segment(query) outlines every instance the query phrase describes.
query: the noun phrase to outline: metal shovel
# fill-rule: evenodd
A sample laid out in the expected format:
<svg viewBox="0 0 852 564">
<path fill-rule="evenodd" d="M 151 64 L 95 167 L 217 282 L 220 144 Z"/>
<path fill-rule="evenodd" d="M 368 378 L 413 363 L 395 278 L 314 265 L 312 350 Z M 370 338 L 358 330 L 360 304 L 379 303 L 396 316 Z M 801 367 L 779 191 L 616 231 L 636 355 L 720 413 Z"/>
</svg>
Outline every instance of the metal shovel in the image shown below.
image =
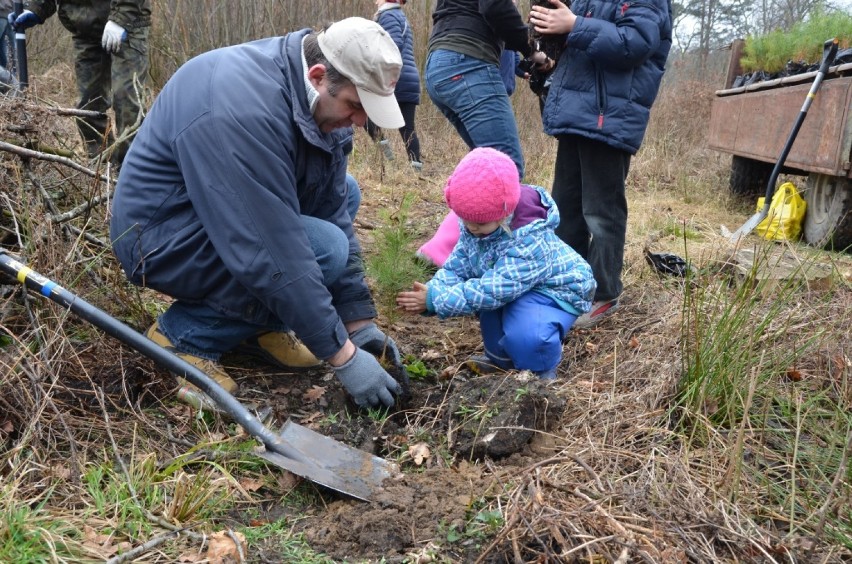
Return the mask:
<svg viewBox="0 0 852 564">
<path fill-rule="evenodd" d="M 246 408 L 205 373 L 151 341 L 136 331 L 9 256 L 4 249 L 0 249 L 0 272 L 10 275 L 27 288 L 65 307 L 78 316 L 198 387 L 223 411 L 229 415 L 251 435 L 264 444 L 266 451 L 257 454 L 268 461 L 297 475 L 361 500 L 370 500 L 380 491 L 384 480 L 399 473 L 398 465 L 341 443 L 288 420 L 278 434 L 266 427 Z"/>
<path fill-rule="evenodd" d="M 824 44 L 823 57 L 815 78 L 810 88 L 803 105 L 779 157 L 774 166 L 767 184 L 764 204 L 761 210 L 748 219 L 742 226 L 728 236 L 730 240 L 736 243 L 744 236 L 748 234 L 753 230 L 767 217 L 775 190 L 775 185 L 778 177 L 811 105 L 822 82 L 829 68 L 833 64 L 838 48 L 838 38 L 828 39 Z"/>
</svg>

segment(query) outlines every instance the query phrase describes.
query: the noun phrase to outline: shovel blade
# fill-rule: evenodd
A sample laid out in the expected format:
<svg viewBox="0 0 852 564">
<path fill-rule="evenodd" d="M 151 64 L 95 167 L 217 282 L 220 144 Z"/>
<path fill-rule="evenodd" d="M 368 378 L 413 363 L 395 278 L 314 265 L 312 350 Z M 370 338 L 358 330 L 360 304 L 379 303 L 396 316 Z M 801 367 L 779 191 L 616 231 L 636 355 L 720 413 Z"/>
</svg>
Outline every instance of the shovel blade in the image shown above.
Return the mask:
<svg viewBox="0 0 852 564">
<path fill-rule="evenodd" d="M 764 209 L 752 216 L 739 228 L 734 232 L 729 235 L 729 239 L 734 243 L 738 243 L 740 239 L 753 231 L 767 215 L 767 211 Z"/>
<path fill-rule="evenodd" d="M 382 489 L 382 483 L 387 479 L 397 475 L 401 472 L 396 464 L 349 446 L 288 420 L 283 426 L 280 432 L 281 441 L 291 450 L 299 453 L 299 460 L 266 450 L 256 454 L 262 458 L 297 475 L 358 499 L 370 502 Z"/>
</svg>

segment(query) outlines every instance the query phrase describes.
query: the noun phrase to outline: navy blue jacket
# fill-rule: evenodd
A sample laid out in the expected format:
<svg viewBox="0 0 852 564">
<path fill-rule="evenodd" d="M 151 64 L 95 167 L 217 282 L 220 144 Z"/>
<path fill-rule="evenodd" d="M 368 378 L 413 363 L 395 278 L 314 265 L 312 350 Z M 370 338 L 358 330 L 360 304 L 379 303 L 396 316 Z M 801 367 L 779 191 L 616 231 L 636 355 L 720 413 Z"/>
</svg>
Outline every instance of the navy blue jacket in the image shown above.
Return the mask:
<svg viewBox="0 0 852 564">
<path fill-rule="evenodd" d="M 640 147 L 649 119 L 651 106 L 657 95 L 671 45 L 672 25 L 670 0 L 573 0 L 571 10 L 578 16 L 574 28 L 567 36 L 566 47 L 553 74 L 552 82 L 542 116 L 545 132 L 551 135 L 574 134 L 603 142 L 634 155 Z"/>
<path fill-rule="evenodd" d="M 398 102 L 420 104 L 421 87 L 419 71 L 414 57 L 413 40 L 413 32 L 400 5 L 396 4 L 385 4 L 377 14 L 375 19 L 379 25 L 387 31 L 397 46 L 402 56 L 403 66 L 395 90 L 395 95 Z"/>
<path fill-rule="evenodd" d="M 292 330 L 318 358 L 326 359 L 337 353 L 347 340 L 345 321 L 373 318 L 377 315 L 364 276 L 359 247 L 346 206 L 345 173 L 352 135 L 350 127 L 323 134 L 317 126 L 308 107 L 300 44 L 308 29 L 286 35 L 219 49 L 197 56 L 179 68 L 161 91 L 142 125 L 124 161 L 114 197 L 110 229 L 114 251 L 130 280 L 181 300 L 205 304 L 225 315 L 264 325 L 281 323 Z M 333 286 L 326 287 L 299 214 L 317 217 L 338 225 L 349 238 L 350 256 L 346 271 Z"/>
</svg>

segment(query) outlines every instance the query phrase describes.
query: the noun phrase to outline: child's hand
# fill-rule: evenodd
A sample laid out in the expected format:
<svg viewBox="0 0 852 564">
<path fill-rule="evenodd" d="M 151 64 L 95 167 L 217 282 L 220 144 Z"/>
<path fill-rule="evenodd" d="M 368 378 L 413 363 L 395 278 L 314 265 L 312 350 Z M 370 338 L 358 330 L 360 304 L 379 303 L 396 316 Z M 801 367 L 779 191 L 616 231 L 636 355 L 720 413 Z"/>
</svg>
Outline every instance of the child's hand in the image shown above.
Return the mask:
<svg viewBox="0 0 852 564">
<path fill-rule="evenodd" d="M 400 308 L 409 313 L 422 313 L 426 310 L 427 288 L 425 284 L 418 282 L 414 282 L 411 291 L 400 292 L 397 297 L 397 303 Z"/>
</svg>

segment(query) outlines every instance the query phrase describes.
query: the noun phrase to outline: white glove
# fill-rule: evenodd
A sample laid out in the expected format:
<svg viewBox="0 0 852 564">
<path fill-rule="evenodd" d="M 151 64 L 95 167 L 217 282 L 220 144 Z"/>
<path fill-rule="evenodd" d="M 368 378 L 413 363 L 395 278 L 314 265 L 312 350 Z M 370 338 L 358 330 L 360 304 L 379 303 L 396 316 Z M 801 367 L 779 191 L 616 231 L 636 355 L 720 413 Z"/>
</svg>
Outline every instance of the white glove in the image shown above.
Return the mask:
<svg viewBox="0 0 852 564">
<path fill-rule="evenodd" d="M 121 43 L 127 39 L 127 32 L 124 28 L 110 20 L 105 26 L 102 38 L 102 48 L 109 53 L 117 53 L 120 49 Z"/>
</svg>

